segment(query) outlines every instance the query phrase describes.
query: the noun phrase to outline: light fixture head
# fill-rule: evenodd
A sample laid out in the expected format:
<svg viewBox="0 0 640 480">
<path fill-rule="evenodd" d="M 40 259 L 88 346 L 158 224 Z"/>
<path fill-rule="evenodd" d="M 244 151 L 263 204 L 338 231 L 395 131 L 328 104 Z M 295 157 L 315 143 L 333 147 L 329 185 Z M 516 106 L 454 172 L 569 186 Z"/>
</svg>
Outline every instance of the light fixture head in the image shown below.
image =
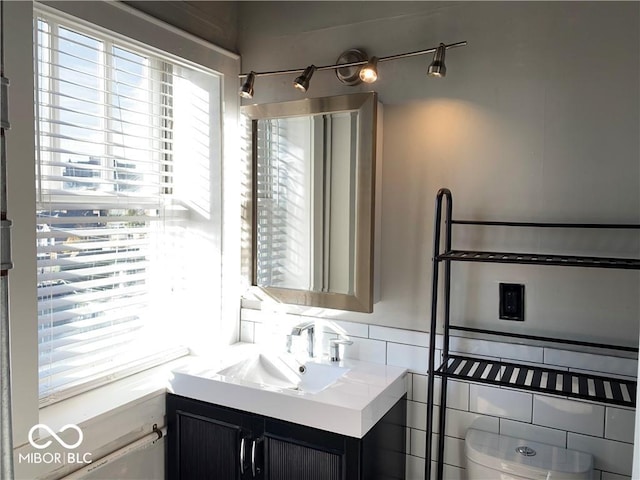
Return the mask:
<svg viewBox="0 0 640 480">
<path fill-rule="evenodd" d="M 378 57 L 374 56 L 360 69 L 359 77 L 363 82 L 368 83 L 372 83 L 376 81 L 378 77 L 377 68 L 378 61 Z"/>
<path fill-rule="evenodd" d="M 446 73 L 445 59 L 446 45 L 442 43 L 440 43 L 435 52 L 433 61 L 428 68 L 428 76 L 443 77 L 447 74 Z"/>
<path fill-rule="evenodd" d="M 251 71 L 247 76 L 245 81 L 241 87 L 239 91 L 239 95 L 243 98 L 249 98 L 247 99 L 253 98 L 254 92 L 254 84 L 256 76 L 255 72 Z"/>
<path fill-rule="evenodd" d="M 311 65 L 306 67 L 302 74 L 295 79 L 293 83 L 294 87 L 299 90 L 303 92 L 307 91 L 309 87 L 310 80 L 314 73 L 316 69 L 315 65 Z"/>
</svg>

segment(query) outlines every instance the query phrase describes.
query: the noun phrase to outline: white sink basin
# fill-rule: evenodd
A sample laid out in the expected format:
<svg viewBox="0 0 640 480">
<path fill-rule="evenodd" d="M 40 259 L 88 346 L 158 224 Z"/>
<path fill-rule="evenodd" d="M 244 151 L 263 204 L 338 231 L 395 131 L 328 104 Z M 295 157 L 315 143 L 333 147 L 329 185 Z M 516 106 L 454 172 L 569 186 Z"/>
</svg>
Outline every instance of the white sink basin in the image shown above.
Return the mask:
<svg viewBox="0 0 640 480">
<path fill-rule="evenodd" d="M 313 394 L 318 393 L 334 383 L 350 370 L 349 368 L 312 362 L 308 362 L 304 365 L 305 371 L 300 375 L 301 380 L 297 390 Z"/>
<path fill-rule="evenodd" d="M 347 359 L 337 363 L 319 359 L 300 364 L 289 355 L 267 352 L 252 344 L 235 344 L 221 351 L 214 357 L 194 357 L 183 367 L 173 370 L 169 388 L 175 394 L 223 406 L 258 414 L 361 439 L 369 430 L 407 391 L 405 368 L 363 362 Z"/>
<path fill-rule="evenodd" d="M 350 369 L 336 365 L 315 363 L 311 361 L 301 364 L 297 363 L 292 357 L 287 357 L 258 353 L 236 363 L 217 372 L 221 376 L 234 380 L 256 384 L 265 387 L 291 389 L 311 394 L 318 393 L 331 385 L 346 373 Z"/>
<path fill-rule="evenodd" d="M 219 371 L 218 374 L 229 378 L 271 387 L 284 388 L 297 388 L 300 383 L 300 377 L 287 365 L 280 359 L 276 357 L 269 357 L 264 354 L 257 354 Z"/>
</svg>

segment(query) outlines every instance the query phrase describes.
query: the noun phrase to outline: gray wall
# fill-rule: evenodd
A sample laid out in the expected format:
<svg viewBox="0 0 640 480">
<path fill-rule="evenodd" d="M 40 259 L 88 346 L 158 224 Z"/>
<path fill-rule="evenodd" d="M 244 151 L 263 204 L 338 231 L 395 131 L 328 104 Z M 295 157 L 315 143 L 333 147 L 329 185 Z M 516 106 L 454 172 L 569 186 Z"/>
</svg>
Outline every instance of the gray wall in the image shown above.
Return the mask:
<svg viewBox="0 0 640 480">
<path fill-rule="evenodd" d="M 382 194 L 381 300 L 372 314 L 337 313 L 341 319 L 419 330 L 428 330 L 433 201 L 438 188 L 446 186 L 453 190 L 455 217 L 475 219 L 596 222 L 640 222 L 639 106 L 640 4 L 633 2 L 266 2 L 240 2 L 238 42 L 243 71 L 284 69 L 333 63 L 342 51 L 357 46 L 379 57 L 467 39 L 469 46 L 447 52 L 448 77 L 441 80 L 425 76 L 431 57 L 423 56 L 379 65 L 379 81 L 371 86 L 346 87 L 338 82 L 332 72 L 317 72 L 307 95 L 315 97 L 376 89 L 385 107 Z M 525 267 L 492 267 L 473 265 L 454 269 L 454 317 L 470 324 L 489 324 L 498 327 L 634 343 L 638 338 L 640 278 L 635 272 Z M 638 236 L 607 232 L 589 240 L 583 232 L 487 231 L 455 230 L 458 245 L 479 248 L 612 255 L 639 255 Z M 510 281 L 526 284 L 527 322 L 516 325 L 497 320 L 497 282 Z M 257 78 L 253 102 L 261 103 L 302 98 L 291 86 L 292 77 Z"/>
</svg>

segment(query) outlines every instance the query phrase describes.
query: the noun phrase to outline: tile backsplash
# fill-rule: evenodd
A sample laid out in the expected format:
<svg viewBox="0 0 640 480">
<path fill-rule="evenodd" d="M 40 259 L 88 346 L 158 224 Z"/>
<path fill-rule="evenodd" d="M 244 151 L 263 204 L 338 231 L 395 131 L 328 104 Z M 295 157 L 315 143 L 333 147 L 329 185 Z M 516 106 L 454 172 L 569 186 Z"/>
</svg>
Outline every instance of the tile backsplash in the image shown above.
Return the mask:
<svg viewBox="0 0 640 480">
<path fill-rule="evenodd" d="M 591 453 L 595 462 L 594 480 L 622 480 L 631 478 L 635 410 L 512 389 L 449 380 L 447 406 L 444 477 L 448 480 L 464 480 L 464 437 L 469 427 Z M 428 333 L 343 321 L 333 321 L 355 342 L 344 350 L 344 357 L 370 362 L 400 366 L 409 369 L 407 421 L 407 480 L 424 480 L 426 436 Z M 575 352 L 554 348 L 510 344 L 492 341 L 451 337 L 451 351 L 529 363 L 543 364 L 554 368 L 595 372 L 599 374 L 636 378 L 637 361 L 631 359 Z M 285 336 L 293 325 L 314 317 L 268 312 L 243 307 L 241 317 L 241 341 L 255 343 L 285 342 Z M 435 404 L 439 404 L 440 379 L 435 379 Z M 443 344 L 439 335 L 436 341 L 437 348 Z M 436 419 L 440 409 L 436 406 L 433 413 Z M 334 334 L 326 329 L 328 339 Z"/>
</svg>

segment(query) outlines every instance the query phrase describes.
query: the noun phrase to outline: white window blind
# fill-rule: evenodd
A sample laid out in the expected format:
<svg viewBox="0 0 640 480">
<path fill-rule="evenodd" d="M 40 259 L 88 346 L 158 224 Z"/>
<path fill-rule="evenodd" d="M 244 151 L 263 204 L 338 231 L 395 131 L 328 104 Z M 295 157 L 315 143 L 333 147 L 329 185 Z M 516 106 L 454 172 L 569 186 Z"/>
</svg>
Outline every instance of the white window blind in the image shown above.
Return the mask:
<svg viewBox="0 0 640 480">
<path fill-rule="evenodd" d="M 37 218 L 39 373 L 41 403 L 45 404 L 187 353 L 179 342 L 178 327 L 172 319 L 184 289 L 184 240 L 187 230 L 188 207 L 176 199 L 176 191 L 182 190 L 175 171 L 194 171 L 187 167 L 194 162 L 207 163 L 211 147 L 212 129 L 219 128 L 219 119 L 211 119 L 211 105 L 215 105 L 219 78 L 214 74 L 163 57 L 151 51 L 68 20 L 38 13 L 35 18 Z M 188 157 L 178 169 L 179 157 Z"/>
</svg>

